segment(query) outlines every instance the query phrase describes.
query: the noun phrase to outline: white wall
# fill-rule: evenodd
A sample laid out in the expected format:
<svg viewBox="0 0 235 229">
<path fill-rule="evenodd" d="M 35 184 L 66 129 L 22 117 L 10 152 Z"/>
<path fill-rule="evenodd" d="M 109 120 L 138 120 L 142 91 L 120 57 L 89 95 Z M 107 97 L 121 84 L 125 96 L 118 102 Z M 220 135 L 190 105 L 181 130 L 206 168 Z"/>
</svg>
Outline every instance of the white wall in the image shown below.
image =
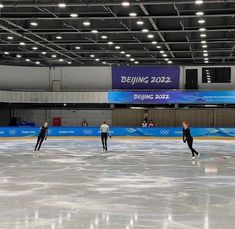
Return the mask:
<svg viewBox="0 0 235 229">
<path fill-rule="evenodd" d="M 49 68 L 37 67 L 27 67 L 5 66 L 1 66 L 0 64 L 0 88 L 3 89 L 27 89 L 48 90 L 49 88 Z"/>
<path fill-rule="evenodd" d="M 61 89 L 66 91 L 83 90 L 107 90 L 112 89 L 111 67 L 58 67 L 50 69 L 46 67 L 27 67 L 5 66 L 0 66 L 0 90 L 9 89 L 16 89 L 39 90 L 49 90 L 52 86 L 52 81 L 57 80 L 61 81 Z M 181 66 L 180 83 L 180 88 L 184 90 L 185 80 L 185 70 L 197 68 L 198 69 L 199 89 L 235 89 L 235 66 L 231 66 L 232 74 L 232 83 L 224 84 L 210 84 L 202 83 L 202 66 Z"/>
<path fill-rule="evenodd" d="M 103 121 L 107 121 L 110 124 L 112 124 L 112 111 L 110 110 L 46 110 L 34 110 L 19 109 L 15 110 L 15 116 L 21 118 L 22 121 L 33 122 L 38 126 L 42 125 L 45 121 L 48 121 L 51 126 L 53 123 L 53 117 L 61 117 L 62 121 L 62 126 L 80 126 L 83 120 L 86 119 L 88 122 L 89 126 L 96 126 L 100 125 Z"/>
<path fill-rule="evenodd" d="M 202 83 L 202 68 L 204 68 L 207 66 L 186 66 L 188 67 L 184 67 L 184 69 L 182 73 L 182 77 L 181 86 L 183 89 L 186 81 L 186 69 L 198 69 L 198 81 L 199 89 L 213 89 L 217 90 L 219 89 L 223 90 L 230 89 L 235 89 L 235 66 L 231 66 L 231 83 Z M 208 66 L 211 67 L 230 67 L 228 66 Z"/>
<path fill-rule="evenodd" d="M 52 81 L 57 80 L 61 81 L 61 89 L 69 91 L 80 90 L 108 90 L 112 88 L 111 71 L 111 67 L 59 67 L 50 69 L 46 67 L 27 67 L 5 66 L 0 66 L 0 89 L 11 89 L 44 90 L 49 90 L 52 86 Z"/>
<path fill-rule="evenodd" d="M 111 67 L 78 67 L 66 67 L 61 69 L 62 79 L 62 89 L 65 90 L 74 90 L 85 89 L 98 90 L 96 89 L 103 90 L 108 90 L 112 88 L 111 71 Z"/>
</svg>

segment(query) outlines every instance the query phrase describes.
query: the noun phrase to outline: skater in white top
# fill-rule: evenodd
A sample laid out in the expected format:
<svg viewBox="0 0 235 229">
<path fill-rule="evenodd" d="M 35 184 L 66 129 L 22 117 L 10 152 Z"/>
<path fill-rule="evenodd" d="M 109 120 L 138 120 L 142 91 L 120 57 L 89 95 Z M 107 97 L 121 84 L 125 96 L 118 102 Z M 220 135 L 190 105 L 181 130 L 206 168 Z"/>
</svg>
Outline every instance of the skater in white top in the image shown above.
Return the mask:
<svg viewBox="0 0 235 229">
<path fill-rule="evenodd" d="M 109 133 L 109 126 L 105 123 L 107 122 L 103 122 L 103 123 L 100 127 L 101 138 L 103 147 L 103 151 L 107 151 L 108 150 L 107 145 L 107 140 Z"/>
</svg>

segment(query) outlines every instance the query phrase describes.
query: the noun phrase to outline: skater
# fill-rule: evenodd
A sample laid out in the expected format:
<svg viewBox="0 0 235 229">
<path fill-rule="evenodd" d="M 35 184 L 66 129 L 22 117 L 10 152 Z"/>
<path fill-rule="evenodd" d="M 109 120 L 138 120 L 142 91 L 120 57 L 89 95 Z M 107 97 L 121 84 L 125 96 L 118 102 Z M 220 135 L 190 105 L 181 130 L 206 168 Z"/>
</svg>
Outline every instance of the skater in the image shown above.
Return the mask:
<svg viewBox="0 0 235 229">
<path fill-rule="evenodd" d="M 100 126 L 101 138 L 103 147 L 103 151 L 107 151 L 108 150 L 107 145 L 107 140 L 109 133 L 109 126 L 105 123 L 107 122 L 102 122 L 104 123 Z"/>
<path fill-rule="evenodd" d="M 192 153 L 192 157 L 193 161 L 195 158 L 195 154 L 196 154 L 198 159 L 200 157 L 200 153 L 198 153 L 193 147 L 193 138 L 191 134 L 190 128 L 189 127 L 190 123 L 188 121 L 184 121 L 183 124 L 183 142 L 186 143 L 187 141 L 188 146 Z"/>
<path fill-rule="evenodd" d="M 34 150 L 34 153 L 39 151 L 41 147 L 43 141 L 46 140 L 47 140 L 48 124 L 46 121 L 43 126 L 40 128 L 40 132 L 38 136 L 37 142 Z"/>
</svg>

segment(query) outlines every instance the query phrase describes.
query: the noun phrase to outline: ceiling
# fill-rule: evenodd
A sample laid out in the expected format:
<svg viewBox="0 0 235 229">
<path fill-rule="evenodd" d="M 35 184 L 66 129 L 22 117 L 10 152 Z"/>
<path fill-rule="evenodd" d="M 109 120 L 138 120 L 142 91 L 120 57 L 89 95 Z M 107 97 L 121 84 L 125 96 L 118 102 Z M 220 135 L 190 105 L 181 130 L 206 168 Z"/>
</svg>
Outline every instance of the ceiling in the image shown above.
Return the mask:
<svg viewBox="0 0 235 229">
<path fill-rule="evenodd" d="M 202 4 L 196 4 L 194 0 L 157 0 L 153 1 L 143 0 L 122 1 L 112 0 L 66 0 L 62 1 L 52 0 L 8 0 L 0 1 L 0 64 L 43 66 L 58 66 L 62 65 L 83 66 L 106 65 L 145 65 L 168 64 L 193 65 L 211 64 L 216 65 L 235 64 L 235 0 L 201 0 Z M 122 2 L 127 2 L 128 6 L 123 6 Z M 202 24 L 198 23 L 200 19 Z"/>
</svg>

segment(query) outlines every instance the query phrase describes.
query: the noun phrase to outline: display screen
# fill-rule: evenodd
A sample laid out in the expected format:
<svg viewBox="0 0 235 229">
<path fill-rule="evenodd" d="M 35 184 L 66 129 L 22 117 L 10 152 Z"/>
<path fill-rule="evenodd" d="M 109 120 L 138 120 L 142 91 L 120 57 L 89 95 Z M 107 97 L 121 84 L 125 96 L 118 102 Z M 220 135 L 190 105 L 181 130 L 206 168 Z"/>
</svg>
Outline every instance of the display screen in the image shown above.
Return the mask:
<svg viewBox="0 0 235 229">
<path fill-rule="evenodd" d="M 226 67 L 222 68 L 202 68 L 202 83 L 231 83 L 231 68 L 229 67 Z"/>
</svg>

